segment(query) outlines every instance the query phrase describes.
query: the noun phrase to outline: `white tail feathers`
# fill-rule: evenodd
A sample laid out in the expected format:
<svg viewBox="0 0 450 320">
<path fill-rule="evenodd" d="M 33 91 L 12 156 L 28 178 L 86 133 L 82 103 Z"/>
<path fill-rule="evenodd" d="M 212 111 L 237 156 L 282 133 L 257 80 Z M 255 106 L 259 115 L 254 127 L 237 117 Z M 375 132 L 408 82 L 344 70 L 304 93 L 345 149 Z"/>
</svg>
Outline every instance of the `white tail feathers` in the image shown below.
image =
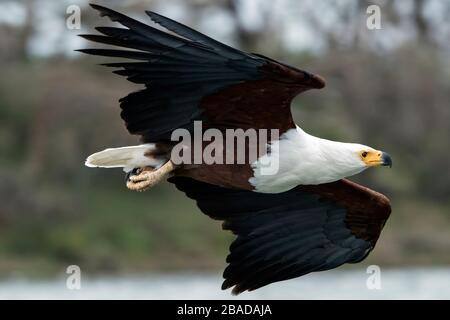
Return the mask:
<svg viewBox="0 0 450 320">
<path fill-rule="evenodd" d="M 156 147 L 155 144 L 144 144 L 144 145 L 120 147 L 121 148 L 109 148 L 91 155 L 86 160 L 85 165 L 89 167 L 95 167 L 110 168 L 123 167 L 125 172 L 129 172 L 135 168 L 150 167 L 156 168 L 162 165 L 165 161 L 159 157 L 159 159 L 151 156 L 152 151 L 155 151 Z"/>
</svg>

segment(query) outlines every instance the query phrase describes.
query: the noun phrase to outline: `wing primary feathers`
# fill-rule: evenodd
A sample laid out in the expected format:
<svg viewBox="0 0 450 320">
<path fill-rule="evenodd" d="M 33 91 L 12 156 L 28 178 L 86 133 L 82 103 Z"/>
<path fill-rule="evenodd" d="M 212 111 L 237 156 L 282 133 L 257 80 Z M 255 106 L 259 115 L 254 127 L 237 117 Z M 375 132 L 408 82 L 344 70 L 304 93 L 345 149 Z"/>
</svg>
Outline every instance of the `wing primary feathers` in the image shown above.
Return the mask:
<svg viewBox="0 0 450 320">
<path fill-rule="evenodd" d="M 183 47 L 184 45 L 188 44 L 192 47 L 195 47 L 199 52 L 207 50 L 208 52 L 209 48 L 205 46 L 185 39 L 174 35 L 171 35 L 167 33 L 140 22 L 127 16 L 115 11 L 105 7 L 91 4 L 93 8 L 99 11 L 101 16 L 105 16 L 109 17 L 112 21 L 117 22 L 127 27 L 134 32 L 139 34 L 144 37 L 149 37 L 160 44 L 168 46 L 174 49 Z M 215 57 L 212 54 L 211 57 Z"/>
<path fill-rule="evenodd" d="M 230 252 L 226 259 L 228 266 L 224 269 L 222 289 L 232 288 L 233 294 L 254 290 L 274 282 L 295 278 L 314 272 L 329 270 L 346 263 L 355 263 L 364 259 L 374 247 L 382 227 L 390 212 L 390 207 L 384 196 L 345 180 L 319 186 L 299 186 L 289 191 L 277 194 L 264 194 L 243 190 L 222 188 L 184 177 L 173 177 L 168 180 L 173 183 L 189 197 L 196 200 L 199 208 L 209 216 L 223 221 L 224 229 L 230 230 L 238 236 L 230 246 Z M 356 230 L 352 217 L 357 221 Z"/>
<path fill-rule="evenodd" d="M 78 49 L 74 51 L 76 51 L 91 55 L 105 56 L 110 57 L 119 57 L 128 59 L 143 60 L 147 60 L 159 57 L 146 52 L 142 52 L 126 50 L 103 49 Z"/>
<path fill-rule="evenodd" d="M 135 49 L 144 51 L 155 52 L 161 52 L 162 50 L 158 48 L 147 45 L 142 42 L 138 42 L 131 40 L 127 40 L 117 39 L 109 36 L 95 35 L 83 35 L 79 35 L 79 36 L 87 40 L 100 43 L 117 46 Z"/>
<path fill-rule="evenodd" d="M 224 44 L 186 26 L 156 13 L 148 11 L 146 13 L 154 23 L 158 24 L 167 30 L 161 30 L 103 6 L 92 4 L 90 5 L 102 15 L 122 25 L 117 27 L 97 27 L 98 35 L 80 35 L 86 40 L 114 47 L 110 48 L 88 49 L 77 50 L 86 54 L 133 60 L 137 61 L 109 63 L 105 66 L 119 68 L 113 73 L 126 77 L 131 82 L 145 85 L 146 94 L 129 95 L 121 100 L 122 116 L 130 133 L 142 136 L 141 140 L 148 143 L 170 140 L 171 132 L 179 127 L 192 131 L 193 121 L 202 120 L 209 127 L 232 128 L 268 128 L 279 129 L 281 134 L 295 127 L 289 105 L 294 96 L 301 92 L 315 87 L 313 82 L 300 70 L 291 68 L 266 58 L 243 52 Z M 179 97 L 194 98 L 181 108 L 179 103 L 175 100 Z M 158 99 L 156 104 L 150 102 Z"/>
<path fill-rule="evenodd" d="M 176 47 L 186 43 L 186 40 L 166 33 L 149 26 L 127 16 L 115 11 L 105 7 L 91 3 L 91 7 L 99 11 L 101 16 L 105 16 L 109 17 L 111 21 L 117 22 L 123 25 L 145 37 L 152 35 L 153 39 L 165 45 Z"/>
<path fill-rule="evenodd" d="M 231 47 L 217 41 L 187 26 L 168 18 L 151 11 L 146 11 L 147 15 L 155 22 L 159 24 L 167 29 L 176 33 L 193 41 L 199 42 L 211 47 L 219 51 L 226 56 L 231 59 L 241 59 L 244 53 Z"/>
</svg>

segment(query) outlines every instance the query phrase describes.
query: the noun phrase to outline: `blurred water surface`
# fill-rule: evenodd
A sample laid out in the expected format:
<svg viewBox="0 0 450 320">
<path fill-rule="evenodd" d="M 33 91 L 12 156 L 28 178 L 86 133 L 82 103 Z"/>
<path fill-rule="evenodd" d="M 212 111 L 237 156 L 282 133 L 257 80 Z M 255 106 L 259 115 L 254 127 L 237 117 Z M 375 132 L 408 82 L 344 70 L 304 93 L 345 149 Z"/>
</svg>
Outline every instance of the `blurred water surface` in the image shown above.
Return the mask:
<svg viewBox="0 0 450 320">
<path fill-rule="evenodd" d="M 82 286 L 80 290 L 69 290 L 66 286 L 66 280 L 62 278 L 44 281 L 36 281 L 21 279 L 8 279 L 0 282 L 0 299 L 7 299 L 450 299 L 450 269 L 438 268 L 426 268 L 422 269 L 404 269 L 382 270 L 381 277 L 382 288 L 378 290 L 369 290 L 365 284 L 369 275 L 362 270 L 336 271 L 314 274 L 289 281 L 274 284 L 250 293 L 245 293 L 236 297 L 231 295 L 229 291 L 220 291 L 221 278 L 219 274 L 170 274 L 160 275 L 156 274 L 135 276 L 119 277 L 82 278 Z"/>
</svg>

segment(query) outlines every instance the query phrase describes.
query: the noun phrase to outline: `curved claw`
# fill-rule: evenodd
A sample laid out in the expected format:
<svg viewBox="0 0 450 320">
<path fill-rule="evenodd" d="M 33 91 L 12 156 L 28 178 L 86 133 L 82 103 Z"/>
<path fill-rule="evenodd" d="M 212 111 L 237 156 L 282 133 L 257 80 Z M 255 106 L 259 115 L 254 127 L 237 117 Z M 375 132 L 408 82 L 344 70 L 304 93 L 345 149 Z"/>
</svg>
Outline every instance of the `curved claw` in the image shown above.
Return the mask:
<svg viewBox="0 0 450 320">
<path fill-rule="evenodd" d="M 125 178 L 125 182 L 131 181 L 130 180 L 131 176 L 133 176 L 139 174 L 140 170 L 140 168 L 134 168 L 134 169 L 126 173 Z"/>
<path fill-rule="evenodd" d="M 131 174 L 127 179 L 126 185 L 130 190 L 139 191 L 144 191 L 162 181 L 169 173 L 175 169 L 174 165 L 170 160 L 159 168 L 155 170 L 153 168 L 147 167 L 135 169 L 132 172 L 136 170 L 136 174 Z"/>
</svg>

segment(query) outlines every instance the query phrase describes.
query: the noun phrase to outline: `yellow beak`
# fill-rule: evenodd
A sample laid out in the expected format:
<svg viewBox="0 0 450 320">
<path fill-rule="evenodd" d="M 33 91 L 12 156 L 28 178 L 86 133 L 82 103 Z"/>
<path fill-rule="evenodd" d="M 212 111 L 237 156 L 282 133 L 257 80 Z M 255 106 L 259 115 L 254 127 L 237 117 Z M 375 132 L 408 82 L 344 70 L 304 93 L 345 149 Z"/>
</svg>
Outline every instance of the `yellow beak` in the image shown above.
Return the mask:
<svg viewBox="0 0 450 320">
<path fill-rule="evenodd" d="M 392 167 L 392 161 L 391 157 L 388 153 L 380 151 L 374 151 L 376 152 L 371 152 L 367 154 L 365 158 L 363 158 L 363 160 L 366 164 L 368 166 L 387 166 Z"/>
</svg>

